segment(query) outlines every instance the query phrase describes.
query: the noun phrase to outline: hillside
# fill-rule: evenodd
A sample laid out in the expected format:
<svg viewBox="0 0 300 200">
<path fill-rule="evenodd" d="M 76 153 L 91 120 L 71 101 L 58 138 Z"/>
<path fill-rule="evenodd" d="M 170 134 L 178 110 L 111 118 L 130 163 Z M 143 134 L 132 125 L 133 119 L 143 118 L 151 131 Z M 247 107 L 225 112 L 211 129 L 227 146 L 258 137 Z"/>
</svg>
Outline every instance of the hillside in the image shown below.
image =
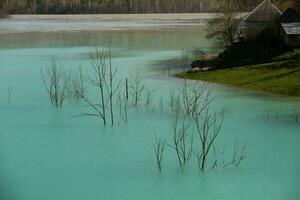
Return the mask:
<svg viewBox="0 0 300 200">
<path fill-rule="evenodd" d="M 241 10 L 248 10 L 253 8 L 262 0 L 42 0 L 44 1 L 36 0 L 3 0 L 0 2 L 0 6 L 11 14 L 87 14 L 91 14 L 95 13 L 99 14 L 124 13 L 184 13 L 207 12 L 214 12 L 230 1 L 240 5 Z M 281 5 L 282 0 L 274 0 Z"/>
</svg>

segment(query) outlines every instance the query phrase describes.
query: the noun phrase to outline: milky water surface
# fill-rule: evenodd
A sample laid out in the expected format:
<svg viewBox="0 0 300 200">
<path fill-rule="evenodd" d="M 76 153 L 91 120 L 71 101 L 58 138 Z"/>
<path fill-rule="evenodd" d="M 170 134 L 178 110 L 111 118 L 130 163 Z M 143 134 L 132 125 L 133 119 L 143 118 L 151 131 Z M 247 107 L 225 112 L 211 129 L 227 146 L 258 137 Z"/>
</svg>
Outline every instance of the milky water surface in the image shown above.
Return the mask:
<svg viewBox="0 0 300 200">
<path fill-rule="evenodd" d="M 248 156 L 239 168 L 222 168 L 208 171 L 201 175 L 193 161 L 188 165 L 183 174 L 179 168 L 174 154 L 171 149 L 166 149 L 162 175 L 157 172 L 152 152 L 154 135 L 163 136 L 168 139 L 172 137 L 171 117 L 167 101 L 170 89 L 178 85 L 180 81 L 167 75 L 165 71 L 156 66 L 158 62 L 179 55 L 182 49 L 200 47 L 213 55 L 219 51 L 212 47 L 212 42 L 205 38 L 205 27 L 202 22 L 208 18 L 203 15 L 121 15 L 75 16 L 16 16 L 0 21 L 0 175 L 1 199 L 10 200 L 62 200 L 166 199 L 249 200 L 278 200 L 287 199 L 296 200 L 300 199 L 300 161 L 299 157 L 300 135 L 300 124 L 285 118 L 277 119 L 275 112 L 300 107 L 298 99 L 265 95 L 253 92 L 249 92 L 214 84 L 208 84 L 216 99 L 214 106 L 218 108 L 225 107 L 226 111 L 222 132 L 217 143 L 229 149 L 235 140 L 247 142 Z M 60 59 L 64 68 L 75 71 L 80 65 L 85 75 L 90 74 L 90 62 L 87 54 L 97 46 L 103 46 L 112 48 L 113 64 L 118 66 L 119 78 L 124 79 L 137 71 L 141 71 L 147 88 L 155 90 L 153 106 L 130 109 L 128 125 L 117 118 L 117 126 L 104 128 L 99 120 L 94 118 L 74 116 L 86 110 L 83 104 L 68 101 L 63 108 L 59 110 L 52 108 L 41 80 L 40 70 L 51 55 Z M 12 88 L 12 104 L 8 105 L 8 87 Z M 93 88 L 88 87 L 88 93 L 91 97 L 95 96 Z M 159 100 L 164 99 L 164 108 L 158 105 Z M 271 111 L 271 116 L 265 117 Z"/>
</svg>

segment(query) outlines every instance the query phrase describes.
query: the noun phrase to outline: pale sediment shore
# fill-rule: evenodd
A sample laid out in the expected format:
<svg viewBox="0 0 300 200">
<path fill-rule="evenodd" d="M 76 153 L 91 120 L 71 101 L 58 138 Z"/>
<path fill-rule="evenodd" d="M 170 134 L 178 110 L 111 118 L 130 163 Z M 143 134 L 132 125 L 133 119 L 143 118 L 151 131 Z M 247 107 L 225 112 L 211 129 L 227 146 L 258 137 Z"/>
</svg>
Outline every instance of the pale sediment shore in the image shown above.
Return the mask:
<svg viewBox="0 0 300 200">
<path fill-rule="evenodd" d="M 121 14 L 89 15 L 91 14 L 85 15 L 11 15 L 9 18 L 0 20 L 0 33 L 9 33 L 32 32 L 43 32 L 66 31 L 97 30 L 123 30 L 138 29 L 169 28 L 181 26 L 194 26 L 205 25 L 209 19 L 210 19 L 215 15 L 210 13 L 193 13 L 184 14 Z"/>
</svg>

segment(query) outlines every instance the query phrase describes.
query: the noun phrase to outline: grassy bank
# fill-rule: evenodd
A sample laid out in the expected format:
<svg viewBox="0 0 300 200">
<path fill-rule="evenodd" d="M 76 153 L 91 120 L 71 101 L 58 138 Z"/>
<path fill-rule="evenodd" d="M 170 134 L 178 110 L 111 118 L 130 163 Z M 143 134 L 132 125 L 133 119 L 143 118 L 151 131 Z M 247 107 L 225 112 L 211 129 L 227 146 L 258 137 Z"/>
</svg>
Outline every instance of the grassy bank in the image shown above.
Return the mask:
<svg viewBox="0 0 300 200">
<path fill-rule="evenodd" d="M 190 72 L 184 73 L 177 75 L 178 77 L 191 79 L 198 80 L 202 80 L 219 83 L 226 84 L 243 88 L 248 89 L 260 91 L 268 93 L 292 96 L 300 97 L 300 49 L 280 55 L 274 58 L 273 58 L 271 62 L 260 64 L 250 65 L 238 67 L 222 69 L 204 72 Z"/>
</svg>

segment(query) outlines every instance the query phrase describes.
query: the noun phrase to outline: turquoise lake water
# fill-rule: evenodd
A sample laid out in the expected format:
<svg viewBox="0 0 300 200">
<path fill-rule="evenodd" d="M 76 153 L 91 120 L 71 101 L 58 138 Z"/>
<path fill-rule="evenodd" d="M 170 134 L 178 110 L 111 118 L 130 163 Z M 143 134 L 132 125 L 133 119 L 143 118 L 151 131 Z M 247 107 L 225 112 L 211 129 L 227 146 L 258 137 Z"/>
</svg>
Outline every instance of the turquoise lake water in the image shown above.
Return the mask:
<svg viewBox="0 0 300 200">
<path fill-rule="evenodd" d="M 193 160 L 189 163 L 183 173 L 179 168 L 173 150 L 166 148 L 162 174 L 158 173 L 153 155 L 154 135 L 163 136 L 169 140 L 172 136 L 172 120 L 167 101 L 170 90 L 180 84 L 180 80 L 168 76 L 156 63 L 178 56 L 182 50 L 199 47 L 212 55 L 219 52 L 205 36 L 205 21 L 208 17 L 202 14 L 182 15 L 87 16 L 66 17 L 58 16 L 16 16 L 0 21 L 0 183 L 0 200 L 115 200 L 119 199 L 160 200 L 199 200 L 300 200 L 300 123 L 286 117 L 292 108 L 300 109 L 299 99 L 266 95 L 209 83 L 209 87 L 216 99 L 214 103 L 214 108 L 226 108 L 224 123 L 217 143 L 230 149 L 234 141 L 247 142 L 247 159 L 237 168 L 220 168 L 200 173 Z M 65 103 L 62 109 L 56 109 L 51 106 L 41 78 L 41 69 L 52 55 L 61 61 L 64 69 L 76 70 L 80 65 L 85 75 L 91 74 L 88 54 L 96 47 L 111 47 L 113 64 L 118 66 L 119 78 L 125 78 L 139 70 L 148 89 L 155 89 L 153 105 L 149 107 L 129 108 L 128 124 L 124 124 L 116 117 L 117 124 L 113 127 L 104 127 L 97 118 L 81 117 L 73 117 L 87 109 L 84 105 L 71 101 Z M 8 87 L 12 88 L 11 103 L 8 104 Z M 88 95 L 95 97 L 94 90 L 88 86 Z M 164 102 L 163 110 L 158 104 L 161 98 Z"/>
</svg>

